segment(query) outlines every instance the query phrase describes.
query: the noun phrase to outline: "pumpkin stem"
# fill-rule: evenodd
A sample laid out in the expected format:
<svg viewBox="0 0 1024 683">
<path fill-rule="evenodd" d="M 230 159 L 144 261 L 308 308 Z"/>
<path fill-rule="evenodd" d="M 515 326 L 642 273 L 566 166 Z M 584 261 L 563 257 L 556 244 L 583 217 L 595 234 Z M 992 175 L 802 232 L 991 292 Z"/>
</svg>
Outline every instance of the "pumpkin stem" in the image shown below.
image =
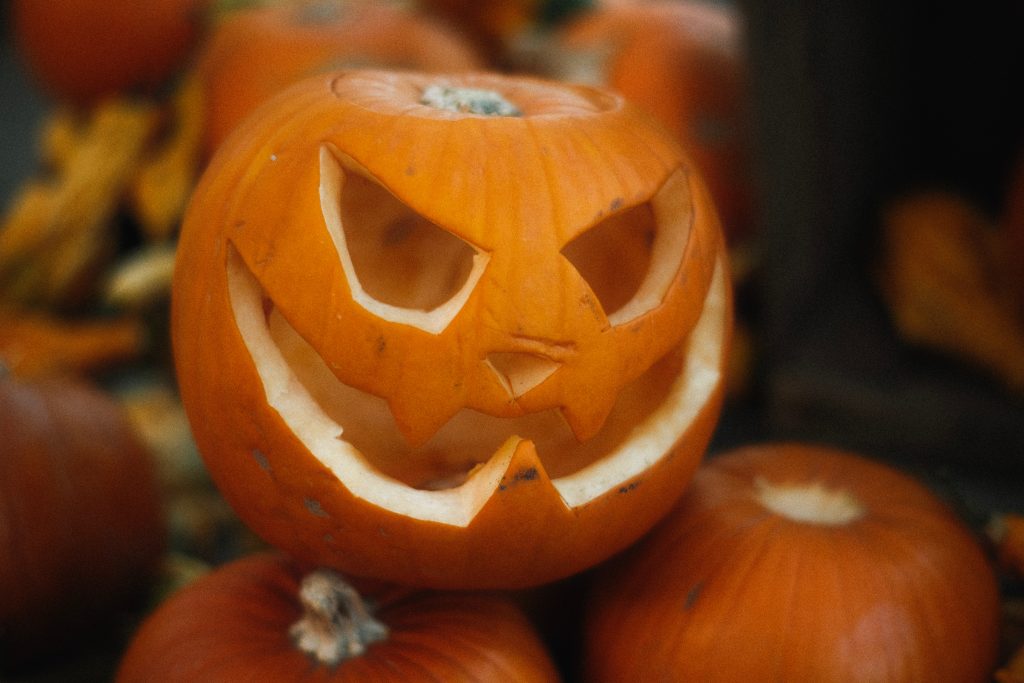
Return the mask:
<svg viewBox="0 0 1024 683">
<path fill-rule="evenodd" d="M 373 617 L 367 605 L 357 591 L 336 572 L 320 568 L 303 578 L 299 592 L 299 598 L 304 610 L 303 616 L 291 626 L 289 633 L 296 646 L 321 664 L 334 666 L 346 659 L 359 656 L 365 652 L 368 646 L 387 638 L 388 627 Z"/>
<path fill-rule="evenodd" d="M 420 103 L 432 107 L 448 111 L 489 116 L 521 116 L 522 112 L 499 93 L 492 90 L 458 87 L 436 84 L 426 88 L 421 95 Z"/>
</svg>

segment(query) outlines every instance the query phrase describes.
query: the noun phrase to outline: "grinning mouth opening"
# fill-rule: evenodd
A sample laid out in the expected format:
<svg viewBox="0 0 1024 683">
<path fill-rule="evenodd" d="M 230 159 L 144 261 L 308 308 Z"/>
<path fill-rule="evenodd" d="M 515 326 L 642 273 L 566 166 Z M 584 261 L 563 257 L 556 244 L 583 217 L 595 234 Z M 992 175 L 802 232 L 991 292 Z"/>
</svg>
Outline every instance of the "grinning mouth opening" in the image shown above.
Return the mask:
<svg viewBox="0 0 1024 683">
<path fill-rule="evenodd" d="M 262 382 L 268 402 L 308 450 L 355 496 L 407 517 L 466 527 L 488 500 L 508 470 L 518 443 L 532 440 L 537 452 L 536 476 L 548 478 L 568 508 L 578 507 L 621 485 L 664 458 L 712 396 L 720 380 L 722 348 L 727 326 L 727 291 L 725 266 L 718 263 L 697 325 L 686 340 L 623 390 L 599 435 L 583 443 L 578 442 L 556 408 L 516 418 L 497 418 L 464 408 L 422 446 L 410 447 L 396 427 L 385 400 L 341 383 L 318 354 L 278 312 L 240 256 L 230 247 L 226 273 L 236 323 Z"/>
</svg>

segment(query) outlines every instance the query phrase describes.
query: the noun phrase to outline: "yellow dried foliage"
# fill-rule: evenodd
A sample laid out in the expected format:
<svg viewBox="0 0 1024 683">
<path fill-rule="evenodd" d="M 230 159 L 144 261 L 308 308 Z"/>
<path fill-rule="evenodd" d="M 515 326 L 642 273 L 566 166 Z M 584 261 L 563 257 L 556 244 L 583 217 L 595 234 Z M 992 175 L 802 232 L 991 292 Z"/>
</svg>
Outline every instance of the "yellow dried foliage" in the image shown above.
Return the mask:
<svg viewBox="0 0 1024 683">
<path fill-rule="evenodd" d="M 179 224 L 199 172 L 204 121 L 203 95 L 200 80 L 196 77 L 191 77 L 183 82 L 170 104 L 169 134 L 146 155 L 137 171 L 130 190 L 130 204 L 143 232 L 150 241 L 162 241 L 172 236 Z"/>
<path fill-rule="evenodd" d="M 109 227 L 120 203 L 121 197 L 157 121 L 157 110 L 154 105 L 119 99 L 100 104 L 91 114 L 72 150 L 66 150 L 56 155 L 64 161 L 51 178 L 32 179 L 20 191 L 0 228 L 0 305 L 5 307 L 60 306 L 72 301 L 112 248 L 113 235 Z"/>
<path fill-rule="evenodd" d="M 86 374 L 131 361 L 140 356 L 145 344 L 145 332 L 141 323 L 133 318 L 71 322 L 40 314 L 26 315 L 0 312 L 0 362 L 14 375 L 25 378 L 33 378 L 63 374 Z"/>
</svg>

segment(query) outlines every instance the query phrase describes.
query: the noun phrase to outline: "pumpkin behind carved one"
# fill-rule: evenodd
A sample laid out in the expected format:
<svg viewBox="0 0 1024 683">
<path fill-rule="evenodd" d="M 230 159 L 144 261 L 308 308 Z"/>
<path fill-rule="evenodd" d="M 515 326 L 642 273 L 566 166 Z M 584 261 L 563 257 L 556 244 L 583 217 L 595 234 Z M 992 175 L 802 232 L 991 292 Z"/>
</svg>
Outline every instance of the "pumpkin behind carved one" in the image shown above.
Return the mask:
<svg viewBox="0 0 1024 683">
<path fill-rule="evenodd" d="M 307 2 L 280 4 L 230 13 L 215 26 L 203 49 L 198 63 L 206 98 L 206 147 L 211 154 L 236 126 L 259 105 L 292 83 L 317 73 L 348 67 L 398 68 L 431 72 L 458 72 L 479 69 L 483 64 L 474 52 L 458 35 L 428 18 L 407 10 L 379 3 L 312 0 Z"/>
<path fill-rule="evenodd" d="M 343 578 L 331 572 L 306 572 L 300 565 L 275 554 L 260 554 L 237 560 L 201 578 L 171 597 L 145 621 L 123 658 L 116 679 L 117 683 L 192 683 L 198 681 L 413 681 L 553 683 L 559 679 L 554 666 L 526 617 L 507 598 L 489 594 L 420 592 L 380 585 L 368 591 L 367 601 Z"/>
<path fill-rule="evenodd" d="M 990 680 L 998 644 L 999 602 L 993 570 L 976 540 L 951 511 L 915 480 L 879 463 L 827 448 L 789 444 L 754 446 L 712 459 L 698 474 L 679 507 L 623 560 L 604 568 L 594 594 L 587 638 L 588 681 L 776 681 L 836 683 L 969 683 Z"/>
<path fill-rule="evenodd" d="M 543 68 L 560 78 L 611 87 L 652 114 L 673 133 L 690 154 L 707 182 L 730 241 L 739 241 L 752 230 L 753 185 L 751 163 L 752 142 L 749 123 L 745 57 L 743 53 L 741 14 L 733 7 L 699 0 L 654 0 L 646 2 L 611 4 L 583 12 L 556 33 L 552 61 Z"/>
<path fill-rule="evenodd" d="M 201 30 L 202 11 L 209 0 L 13 0 L 11 7 L 12 32 L 33 74 L 56 96 L 80 104 L 89 104 L 101 98 L 136 89 L 154 90 L 165 84 L 184 63 Z"/>
<path fill-rule="evenodd" d="M 214 480 L 242 518 L 268 541 L 312 563 L 405 583 L 445 587 L 513 587 L 541 583 L 584 569 L 631 543 L 664 514 L 684 489 L 710 437 L 721 402 L 722 365 L 731 316 L 723 239 L 705 187 L 670 137 L 638 110 L 612 94 L 581 87 L 493 75 L 434 76 L 414 73 L 351 71 L 311 79 L 287 91 L 247 120 L 215 157 L 195 194 L 182 231 L 173 291 L 172 328 L 179 383 L 196 438 Z"/>
<path fill-rule="evenodd" d="M 51 664 L 60 661 L 61 655 L 112 627 L 114 617 L 142 594 L 154 574 L 165 543 L 160 496 L 154 465 L 119 406 L 103 392 L 74 379 L 54 379 L 26 381 L 0 376 L 0 618 L 0 671 L 44 657 Z"/>
</svg>

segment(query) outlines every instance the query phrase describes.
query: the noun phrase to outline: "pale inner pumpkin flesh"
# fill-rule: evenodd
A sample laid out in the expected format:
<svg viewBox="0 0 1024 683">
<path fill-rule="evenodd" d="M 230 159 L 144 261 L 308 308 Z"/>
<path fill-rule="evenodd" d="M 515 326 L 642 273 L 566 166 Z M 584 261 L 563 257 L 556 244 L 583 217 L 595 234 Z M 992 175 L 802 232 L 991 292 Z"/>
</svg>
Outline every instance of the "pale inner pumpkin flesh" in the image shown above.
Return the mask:
<svg viewBox="0 0 1024 683">
<path fill-rule="evenodd" d="M 712 395 L 719 382 L 728 305 L 725 264 L 718 264 L 698 323 L 684 343 L 623 390 L 601 433 L 584 443 L 578 443 L 556 409 L 512 419 L 490 417 L 471 410 L 461 411 L 421 448 L 412 449 L 398 431 L 385 401 L 345 385 L 332 374 L 315 350 L 298 335 L 271 304 L 241 258 L 231 248 L 227 266 L 230 295 L 238 327 L 264 385 L 268 402 L 283 418 L 297 438 L 355 495 L 405 516 L 461 526 L 468 524 L 496 489 L 520 440 L 529 439 L 537 446 L 540 476 L 548 477 L 568 507 L 578 507 L 648 469 L 668 453 Z"/>
</svg>

